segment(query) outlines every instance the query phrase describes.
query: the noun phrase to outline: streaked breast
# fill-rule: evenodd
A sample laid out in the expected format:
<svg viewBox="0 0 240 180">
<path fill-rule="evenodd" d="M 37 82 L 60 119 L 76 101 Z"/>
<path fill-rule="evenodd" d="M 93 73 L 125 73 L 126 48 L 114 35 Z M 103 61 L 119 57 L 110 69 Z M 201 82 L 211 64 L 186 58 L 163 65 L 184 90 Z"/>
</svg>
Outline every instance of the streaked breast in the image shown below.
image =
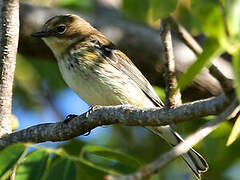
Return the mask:
<svg viewBox="0 0 240 180">
<path fill-rule="evenodd" d="M 111 65 L 107 63 L 97 63 L 93 61 L 80 60 L 76 63 L 71 57 L 67 56 L 62 60 L 58 60 L 58 64 L 63 77 L 68 86 L 74 90 L 78 95 L 90 105 L 109 105 L 130 104 L 141 107 L 154 107 L 154 104 L 152 102 L 143 92 L 137 85 L 137 84 L 126 75 L 119 71 Z"/>
</svg>

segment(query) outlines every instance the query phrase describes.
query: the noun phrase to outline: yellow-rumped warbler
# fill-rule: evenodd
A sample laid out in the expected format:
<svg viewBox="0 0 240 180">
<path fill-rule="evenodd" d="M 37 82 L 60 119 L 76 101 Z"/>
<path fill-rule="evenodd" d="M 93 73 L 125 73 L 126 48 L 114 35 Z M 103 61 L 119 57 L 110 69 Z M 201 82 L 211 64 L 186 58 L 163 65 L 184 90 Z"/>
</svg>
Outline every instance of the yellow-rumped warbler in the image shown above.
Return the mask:
<svg viewBox="0 0 240 180">
<path fill-rule="evenodd" d="M 83 99 L 90 105 L 110 105 L 129 104 L 144 108 L 149 107 L 163 107 L 164 105 L 148 81 L 125 54 L 118 50 L 114 44 L 110 41 L 100 32 L 94 28 L 87 22 L 78 16 L 72 15 L 60 15 L 49 19 L 44 25 L 41 32 L 32 33 L 32 36 L 42 38 L 52 51 L 57 59 L 59 68 L 66 83 Z M 200 177 L 200 172 L 205 172 L 208 168 L 206 161 L 193 149 L 182 155 L 183 158 L 198 178 Z M 176 132 L 168 126 L 154 127 L 145 127 L 165 139 L 172 147 L 183 140 L 177 132 Z"/>
</svg>

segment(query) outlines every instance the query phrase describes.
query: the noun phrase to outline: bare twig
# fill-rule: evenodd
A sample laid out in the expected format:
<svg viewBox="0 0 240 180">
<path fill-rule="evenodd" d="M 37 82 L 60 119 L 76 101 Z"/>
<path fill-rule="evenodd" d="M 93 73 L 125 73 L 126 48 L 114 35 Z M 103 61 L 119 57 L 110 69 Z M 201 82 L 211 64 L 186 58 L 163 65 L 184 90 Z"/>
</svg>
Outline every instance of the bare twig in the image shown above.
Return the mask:
<svg viewBox="0 0 240 180">
<path fill-rule="evenodd" d="M 9 120 L 11 114 L 12 96 L 12 90 L 13 80 L 15 68 L 17 48 L 18 43 L 19 29 L 19 4 L 18 0 L 1 0 L 0 3 L 0 33 L 0 62 L 0 117 L 0 137 L 6 134 L 11 132 L 11 126 Z"/>
<path fill-rule="evenodd" d="M 232 92 L 234 88 L 233 81 L 233 80 L 226 77 L 216 66 L 212 64 L 209 69 L 210 73 L 219 81 L 226 95 L 227 95 Z"/>
<path fill-rule="evenodd" d="M 202 52 L 202 48 L 186 29 L 177 23 L 173 17 L 169 17 L 167 20 L 171 25 L 172 30 L 173 30 L 178 33 L 178 34 L 180 37 L 184 42 L 195 54 L 199 54 Z M 221 85 L 223 89 L 226 94 L 231 93 L 233 89 L 233 84 L 232 80 L 228 78 L 213 64 L 212 64 L 209 69 L 210 73 L 218 80 Z M 227 29 L 226 30 L 227 32 Z"/>
<path fill-rule="evenodd" d="M 190 136 L 183 142 L 174 147 L 172 150 L 160 156 L 158 159 L 151 163 L 143 167 L 138 171 L 134 173 L 127 176 L 119 177 L 108 176 L 107 179 L 110 180 L 138 180 L 142 179 L 147 178 L 151 175 L 158 172 L 160 168 L 161 168 L 169 162 L 174 159 L 178 156 L 182 154 L 188 152 L 191 147 L 200 141 L 210 133 L 213 131 L 224 121 L 231 118 L 233 116 L 239 111 L 239 107 L 238 103 L 237 98 L 235 98 L 232 104 L 216 118 L 215 119 L 208 122 L 204 125 L 197 131 Z"/>
<path fill-rule="evenodd" d="M 92 130 L 93 128 L 104 125 L 109 125 L 119 123 L 126 125 L 143 126 L 159 126 L 169 124 L 173 122 L 177 123 L 188 120 L 197 119 L 204 116 L 211 115 L 215 115 L 220 113 L 231 102 L 228 98 L 223 95 L 221 96 L 198 101 L 182 105 L 178 107 L 168 108 L 161 108 L 163 109 L 155 108 L 141 109 L 130 106 L 98 106 L 94 107 L 92 111 L 83 114 L 71 119 L 67 120 L 63 122 L 42 124 L 30 127 L 14 133 L 8 135 L 0 138 L 0 150 L 8 145 L 19 142 L 32 142 L 37 143 L 49 141 L 58 141 L 67 140 L 77 136 L 82 135 Z"/>
<path fill-rule="evenodd" d="M 179 89 L 175 89 L 177 88 L 177 81 L 175 71 L 175 63 L 172 45 L 172 41 L 170 27 L 169 23 L 167 19 L 163 19 L 162 18 L 161 23 L 160 33 L 163 44 L 164 49 L 163 54 L 164 67 L 165 81 L 165 86 L 166 100 L 166 105 L 170 107 L 175 106 L 181 105 L 182 103 L 181 98 L 181 94 Z"/>
<path fill-rule="evenodd" d="M 202 52 L 202 48 L 201 47 L 192 36 L 184 27 L 177 23 L 175 19 L 172 17 L 168 17 L 167 19 L 171 26 L 171 29 L 175 31 L 188 47 L 196 54 L 200 54 Z"/>
</svg>

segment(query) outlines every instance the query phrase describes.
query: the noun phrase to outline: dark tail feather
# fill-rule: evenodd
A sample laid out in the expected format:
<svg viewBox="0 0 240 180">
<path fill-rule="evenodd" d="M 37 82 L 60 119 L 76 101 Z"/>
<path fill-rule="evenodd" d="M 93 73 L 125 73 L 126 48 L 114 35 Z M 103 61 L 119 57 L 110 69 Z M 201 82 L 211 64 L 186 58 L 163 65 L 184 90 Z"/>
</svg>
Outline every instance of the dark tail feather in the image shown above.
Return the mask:
<svg viewBox="0 0 240 180">
<path fill-rule="evenodd" d="M 196 176 L 199 180 L 200 178 L 201 172 L 206 172 L 208 168 L 208 164 L 207 163 L 201 155 L 192 148 L 186 153 L 181 155 L 181 156 L 193 172 Z M 183 140 L 179 134 L 173 130 L 168 126 L 163 126 L 159 127 L 145 127 L 154 133 L 160 136 L 164 139 L 172 146 L 174 146 L 183 141 Z"/>
<path fill-rule="evenodd" d="M 201 172 L 206 172 L 208 168 L 208 164 L 207 163 L 201 155 L 193 149 L 191 148 L 186 154 L 182 154 L 181 156 L 191 169 L 198 179 L 202 178 L 201 177 Z"/>
</svg>

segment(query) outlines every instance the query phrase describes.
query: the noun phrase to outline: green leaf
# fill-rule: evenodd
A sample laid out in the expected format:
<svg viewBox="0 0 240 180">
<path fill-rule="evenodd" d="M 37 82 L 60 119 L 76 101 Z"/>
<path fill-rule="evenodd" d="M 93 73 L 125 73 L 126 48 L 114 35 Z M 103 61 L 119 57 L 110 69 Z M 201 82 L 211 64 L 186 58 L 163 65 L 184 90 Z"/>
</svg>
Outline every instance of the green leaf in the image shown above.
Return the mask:
<svg viewBox="0 0 240 180">
<path fill-rule="evenodd" d="M 15 166 L 16 166 L 19 161 L 25 153 L 23 153 L 27 150 L 27 146 L 23 144 L 15 144 L 3 149 L 0 153 L 0 177 L 4 176 L 7 173 Z"/>
<path fill-rule="evenodd" d="M 157 94 L 160 98 L 160 99 L 164 99 L 165 98 L 165 94 L 164 89 L 157 86 L 153 86 L 153 87 Z"/>
<path fill-rule="evenodd" d="M 86 164 L 82 162 L 77 162 L 77 166 L 78 178 L 80 180 L 102 180 L 104 176 L 105 175 L 107 174 L 106 171 L 103 171 L 97 168 L 95 168 Z"/>
<path fill-rule="evenodd" d="M 232 144 L 238 137 L 240 133 L 240 117 L 239 115 L 235 123 L 234 124 L 234 125 L 230 134 L 227 141 L 226 145 L 228 146 Z"/>
<path fill-rule="evenodd" d="M 195 17 L 198 22 L 198 29 L 204 31 L 207 35 L 212 36 L 217 38 L 221 36 L 223 32 L 224 33 L 225 33 L 224 29 L 223 18 L 221 10 L 221 5 L 219 1 L 220 0 L 192 0 L 191 3 L 191 10 L 190 8 L 193 17 Z M 217 32 L 216 30 L 217 28 Z"/>
<path fill-rule="evenodd" d="M 105 174 L 111 174 L 118 175 L 120 174 L 116 171 L 110 168 L 107 168 L 101 165 L 96 164 L 92 162 L 85 160 L 80 157 L 79 158 L 78 152 L 76 155 L 74 151 L 74 155 L 68 154 L 67 152 L 63 151 L 65 149 L 61 148 L 55 149 L 49 148 L 45 148 L 41 147 L 41 149 L 43 149 L 49 152 L 56 154 L 56 156 L 53 156 L 52 160 L 51 161 L 50 167 L 55 166 L 56 163 L 59 166 L 62 164 L 58 161 L 63 161 L 60 159 L 64 159 L 69 161 L 75 163 L 75 165 L 81 163 L 79 164 L 83 164 L 86 166 L 90 166 L 88 167 L 97 170 L 95 171 L 100 171 Z M 50 171 L 50 175 L 57 178 L 58 177 L 51 172 Z M 68 171 L 68 169 L 65 170 Z"/>
<path fill-rule="evenodd" d="M 59 0 L 55 2 L 56 4 L 56 6 L 60 6 L 60 7 L 73 10 L 78 11 L 82 11 L 91 12 L 93 10 L 94 6 L 93 0 Z"/>
<path fill-rule="evenodd" d="M 235 52 L 233 59 L 233 63 L 234 77 L 235 75 L 234 81 L 237 93 L 238 98 L 240 101 L 240 48 L 239 50 Z"/>
<path fill-rule="evenodd" d="M 240 0 L 229 0 L 225 2 L 226 6 L 226 12 L 227 20 L 226 18 L 227 23 L 230 33 L 231 36 L 238 36 L 239 38 L 240 24 L 240 10 L 239 12 L 240 6 Z"/>
<path fill-rule="evenodd" d="M 83 147 L 86 143 L 80 140 L 75 138 L 75 139 L 70 140 L 72 141 L 68 141 L 68 142 L 61 145 L 58 147 L 64 149 L 64 151 L 71 155 L 79 157 L 78 156 L 80 155 L 82 147 Z"/>
<path fill-rule="evenodd" d="M 171 12 L 172 13 L 175 10 L 177 6 L 178 0 L 151 0 L 151 7 L 153 15 L 153 19 L 156 20 L 160 18 L 169 16 Z"/>
<path fill-rule="evenodd" d="M 112 174 L 118 175 L 120 174 L 111 169 L 100 166 L 89 161 L 83 160 L 85 159 L 80 158 L 78 153 L 75 153 L 78 151 L 72 151 L 72 150 L 69 152 L 74 152 L 72 156 L 72 154 L 68 154 L 67 152 L 63 151 L 65 149 L 61 147 L 57 149 L 47 148 L 40 148 L 45 149 L 49 152 L 56 154 L 57 155 L 52 158 L 50 167 L 54 166 L 60 166 L 62 159 L 68 160 L 69 161 L 79 166 L 79 164 L 84 167 L 86 166 L 87 167 L 92 170 L 105 175 L 106 174 Z M 56 176 L 53 172 L 48 173 L 52 176 L 57 178 L 57 174 Z M 67 171 L 69 170 L 67 169 L 65 170 Z M 62 174 L 63 172 L 64 170 L 62 170 Z M 75 143 L 72 144 L 76 145 Z M 83 177 L 83 175 L 80 176 Z M 78 177 L 76 178 L 79 179 Z M 79 175 L 75 175 L 77 176 Z M 77 171 L 78 173 L 78 170 Z M 49 178 L 50 180 L 50 177 Z"/>
<path fill-rule="evenodd" d="M 84 146 L 82 150 L 81 157 L 83 158 L 85 153 L 90 153 L 103 157 L 107 159 L 116 161 L 121 163 L 127 166 L 136 169 L 134 168 L 139 168 L 140 164 L 141 163 L 134 158 L 128 155 L 114 151 L 111 149 L 104 147 L 100 146 L 88 145 L 86 146 Z"/>
<path fill-rule="evenodd" d="M 46 151 L 40 150 L 36 150 L 28 154 L 23 162 L 24 163 L 21 163 L 17 169 L 16 174 L 16 179 L 26 180 L 30 179 L 33 180 L 37 179 L 36 180 L 42 179 L 47 168 L 49 157 L 49 153 Z"/>
<path fill-rule="evenodd" d="M 149 2 L 149 0 L 141 0 L 141 2 L 138 0 L 123 0 L 122 3 L 123 12 L 129 17 L 135 20 L 146 21 L 147 17 L 148 10 L 150 5 Z"/>
<path fill-rule="evenodd" d="M 217 40 L 213 38 L 209 38 L 205 43 L 203 47 L 203 52 L 199 55 L 198 56 L 196 61 L 191 65 L 189 67 L 185 73 L 181 76 L 178 83 L 178 87 L 182 90 L 188 85 L 192 82 L 196 75 L 200 73 L 200 72 L 204 67 L 209 65 L 212 59 L 220 55 L 223 51 L 219 44 Z"/>
<path fill-rule="evenodd" d="M 77 179 L 77 177 L 76 164 L 72 160 L 65 158 L 61 157 L 53 163 L 49 168 L 49 171 L 47 173 L 47 180 L 67 180 L 71 179 L 72 180 Z"/>
</svg>

